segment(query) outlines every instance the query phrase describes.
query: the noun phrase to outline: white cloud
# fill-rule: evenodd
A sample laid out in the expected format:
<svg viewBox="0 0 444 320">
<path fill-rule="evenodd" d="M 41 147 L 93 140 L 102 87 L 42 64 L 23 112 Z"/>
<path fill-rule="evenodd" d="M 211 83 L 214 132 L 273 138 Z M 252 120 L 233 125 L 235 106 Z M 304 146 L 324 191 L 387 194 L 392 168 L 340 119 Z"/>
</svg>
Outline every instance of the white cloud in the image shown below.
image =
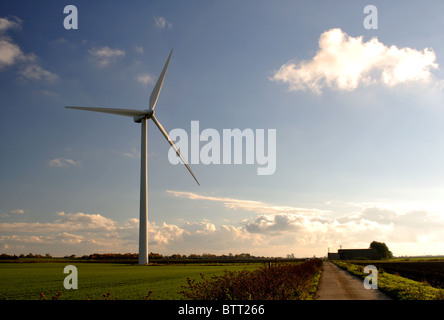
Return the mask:
<svg viewBox="0 0 444 320">
<path fill-rule="evenodd" d="M 119 237 L 120 232 L 127 229 L 125 226 L 119 227 L 117 222 L 99 214 L 71 213 L 58 212 L 57 219 L 47 222 L 16 222 L 0 223 L 0 244 L 6 244 L 9 250 L 16 250 L 17 253 L 40 252 L 49 252 L 61 255 L 76 253 L 109 252 L 119 252 L 117 250 L 123 250 L 128 249 L 126 245 L 128 241 Z"/>
<path fill-rule="evenodd" d="M 4 18 L 0 18 L 0 70 L 19 64 L 20 66 L 19 74 L 25 78 L 31 80 L 39 80 L 54 81 L 58 79 L 57 75 L 44 69 L 37 63 L 38 58 L 34 53 L 24 54 L 18 45 L 13 42 L 11 38 L 6 35 L 6 31 L 13 29 L 20 29 L 22 22 L 19 18 L 13 17 L 12 19 Z"/>
<path fill-rule="evenodd" d="M 98 231 L 107 232 L 112 232 L 117 230 L 116 222 L 109 218 L 103 216 L 99 214 L 87 214 L 80 212 L 74 214 L 70 213 L 59 212 L 58 215 L 61 218 L 55 221 L 55 224 L 59 224 L 67 226 L 63 229 L 72 231 L 77 230 L 82 230 L 93 231 L 100 232 Z"/>
<path fill-rule="evenodd" d="M 271 214 L 285 212 L 289 213 L 293 213 L 313 215 L 318 215 L 326 211 L 312 208 L 305 208 L 286 206 L 282 206 L 264 203 L 265 202 L 258 201 L 239 199 L 224 197 L 215 197 L 196 194 L 197 193 L 176 191 L 167 190 L 168 193 L 172 194 L 177 197 L 182 197 L 187 198 L 193 200 L 206 200 L 210 201 L 223 202 L 225 207 L 236 210 L 242 210 L 253 211 L 257 213 Z"/>
<path fill-rule="evenodd" d="M 144 73 L 146 74 L 139 74 L 136 78 L 136 80 L 140 83 L 144 85 L 150 84 L 154 84 L 155 82 L 155 77 L 152 75 L 148 73 Z"/>
<path fill-rule="evenodd" d="M 35 64 L 30 65 L 23 67 L 18 73 L 27 79 L 32 80 L 45 80 L 51 82 L 58 80 L 58 76 L 55 74 L 51 72 L 46 70 Z"/>
<path fill-rule="evenodd" d="M 298 215 L 281 213 L 282 214 L 268 215 L 259 215 L 253 218 L 253 221 L 247 222 L 245 226 L 247 231 L 254 233 L 278 233 L 292 231 L 296 231 L 300 229 L 300 225 L 304 223 L 304 217 Z"/>
<path fill-rule="evenodd" d="M 130 152 L 126 152 L 122 153 L 122 155 L 128 158 L 140 158 L 140 152 L 138 148 L 133 147 Z"/>
<path fill-rule="evenodd" d="M 0 70 L 7 67 L 14 65 L 18 60 L 23 59 L 24 55 L 20 48 L 15 44 L 11 42 L 7 39 L 0 39 Z"/>
<path fill-rule="evenodd" d="M 168 28 L 172 28 L 172 24 L 165 19 L 164 17 L 160 16 L 155 16 L 154 18 L 155 22 L 155 26 L 158 28 L 162 29 L 167 27 Z"/>
<path fill-rule="evenodd" d="M 367 220 L 377 222 L 381 224 L 390 224 L 397 220 L 398 218 L 398 214 L 394 211 L 388 209 L 376 207 L 367 207 L 362 210 L 362 211 L 358 216 L 358 218 L 366 219 Z"/>
<path fill-rule="evenodd" d="M 5 18 L 0 18 L 0 33 L 6 32 L 9 29 L 19 29 L 21 28 L 22 20 L 16 17 L 11 17 L 11 19 Z"/>
<path fill-rule="evenodd" d="M 53 167 L 60 167 L 77 166 L 81 164 L 81 162 L 80 161 L 76 161 L 71 159 L 63 158 L 56 158 L 54 159 L 53 159 L 48 162 L 48 166 Z"/>
<path fill-rule="evenodd" d="M 61 230 L 72 232 L 76 231 L 91 232 L 112 232 L 117 230 L 116 222 L 99 214 L 85 214 L 80 212 L 76 214 L 60 212 L 57 214 L 60 218 L 50 222 L 20 222 L 0 223 L 0 229 L 1 233 L 9 233 L 13 232 L 20 233 L 46 233 L 57 232 Z"/>
<path fill-rule="evenodd" d="M 138 54 L 143 54 L 144 52 L 144 48 L 141 46 L 135 46 L 134 49 Z"/>
<path fill-rule="evenodd" d="M 187 232 L 184 229 L 178 226 L 170 224 L 163 222 L 161 226 L 158 226 L 154 223 L 149 223 L 149 231 L 150 245 L 166 245 L 175 240 L 183 239 L 183 235 Z"/>
<path fill-rule="evenodd" d="M 114 49 L 110 48 L 107 46 L 103 47 L 90 49 L 89 52 L 97 66 L 100 68 L 102 68 L 106 67 L 112 63 L 114 63 L 125 56 L 125 51 L 118 49 Z"/>
<path fill-rule="evenodd" d="M 0 217 L 10 217 L 11 215 L 13 216 L 18 215 L 22 215 L 26 212 L 22 209 L 13 209 L 8 212 L 0 213 Z"/>
<path fill-rule="evenodd" d="M 341 90 L 355 90 L 358 86 L 378 83 L 390 86 L 408 82 L 429 82 L 432 78 L 431 70 L 438 68 L 435 51 L 427 48 L 421 51 L 410 48 L 399 48 L 393 45 L 389 47 L 380 42 L 377 38 L 373 38 L 367 42 L 363 42 L 363 37 L 353 37 L 346 34 L 340 29 L 332 29 L 321 34 L 319 41 L 319 49 L 317 53 L 311 60 L 299 62 L 290 61 L 280 67 L 280 69 L 269 80 L 285 83 L 291 91 L 304 90 L 308 89 L 316 93 L 321 93 L 323 86 Z"/>
</svg>

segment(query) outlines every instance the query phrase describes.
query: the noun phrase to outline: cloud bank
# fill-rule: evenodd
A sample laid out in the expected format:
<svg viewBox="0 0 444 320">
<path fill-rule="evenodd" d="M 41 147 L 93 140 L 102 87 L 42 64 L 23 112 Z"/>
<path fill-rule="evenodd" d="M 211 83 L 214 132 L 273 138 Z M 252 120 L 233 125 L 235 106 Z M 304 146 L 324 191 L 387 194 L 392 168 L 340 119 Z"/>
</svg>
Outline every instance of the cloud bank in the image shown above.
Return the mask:
<svg viewBox="0 0 444 320">
<path fill-rule="evenodd" d="M 321 93 L 324 87 L 340 90 L 350 91 L 362 86 L 379 83 L 391 87 L 403 83 L 411 82 L 428 83 L 432 78 L 431 70 L 438 68 L 435 51 L 427 48 L 421 51 L 406 47 L 400 48 L 383 44 L 377 38 L 373 38 L 367 42 L 363 42 L 363 37 L 353 37 L 348 35 L 340 29 L 336 28 L 322 33 L 319 40 L 319 49 L 316 54 L 311 60 L 298 62 L 290 61 L 282 65 L 279 70 L 274 73 L 270 80 L 286 84 L 290 91 L 309 90 L 317 94 Z"/>
<path fill-rule="evenodd" d="M 202 195 L 188 192 L 168 191 L 171 195 L 185 198 L 191 201 L 206 201 L 205 206 L 216 208 L 221 205 L 228 210 L 241 210 L 250 214 L 247 218 L 237 221 L 227 221 L 218 225 L 208 218 L 201 221 L 188 221 L 180 225 L 164 222 L 159 224 L 149 221 L 149 250 L 163 254 L 174 254 L 209 253 L 222 254 L 247 252 L 261 256 L 285 256 L 293 252 L 298 257 L 318 255 L 325 255 L 328 247 L 335 251 L 341 244 L 345 247 L 367 247 L 373 240 L 386 242 L 395 255 L 412 254 L 442 254 L 444 219 L 439 214 L 424 210 L 397 211 L 384 204 L 354 204 L 348 207 L 349 213 L 339 215 L 329 211 L 273 205 L 257 201 Z M 1 219 L 16 220 L 7 222 L 0 221 L 0 250 L 11 254 L 30 253 L 49 253 L 53 255 L 88 254 L 95 252 L 138 252 L 138 242 L 139 220 L 134 218 L 123 221 L 116 221 L 101 214 L 73 213 L 58 212 L 55 220 L 44 222 L 29 222 L 27 211 L 20 209 L 20 214 L 8 214 L 0 215 Z"/>
</svg>

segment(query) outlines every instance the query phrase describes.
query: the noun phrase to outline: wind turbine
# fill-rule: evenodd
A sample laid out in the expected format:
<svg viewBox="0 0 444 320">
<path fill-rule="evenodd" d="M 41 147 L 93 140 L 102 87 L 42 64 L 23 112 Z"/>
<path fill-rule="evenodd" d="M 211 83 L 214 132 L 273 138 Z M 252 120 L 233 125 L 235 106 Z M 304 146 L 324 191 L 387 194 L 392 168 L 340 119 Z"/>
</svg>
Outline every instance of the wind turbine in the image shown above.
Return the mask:
<svg viewBox="0 0 444 320">
<path fill-rule="evenodd" d="M 133 117 L 134 122 L 142 124 L 141 137 L 141 166 L 140 189 L 140 211 L 139 234 L 139 264 L 144 265 L 148 264 L 148 234 L 147 230 L 148 212 L 147 164 L 147 120 L 152 119 L 155 124 L 173 148 L 197 183 L 199 185 L 200 185 L 196 177 L 176 146 L 166 131 L 154 115 L 154 111 L 165 76 L 173 50 L 171 50 L 170 54 L 153 90 L 150 97 L 149 106 L 148 110 L 119 109 L 109 108 L 81 107 L 66 106 L 65 108 L 113 114 L 123 116 Z"/>
</svg>

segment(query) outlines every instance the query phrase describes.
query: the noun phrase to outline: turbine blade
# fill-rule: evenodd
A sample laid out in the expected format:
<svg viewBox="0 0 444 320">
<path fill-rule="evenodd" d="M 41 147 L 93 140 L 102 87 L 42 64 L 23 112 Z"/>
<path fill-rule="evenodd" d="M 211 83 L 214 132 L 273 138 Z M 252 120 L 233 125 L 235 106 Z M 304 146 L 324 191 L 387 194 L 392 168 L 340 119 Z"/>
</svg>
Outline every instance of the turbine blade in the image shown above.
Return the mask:
<svg viewBox="0 0 444 320">
<path fill-rule="evenodd" d="M 158 79 L 156 84 L 152 92 L 150 97 L 150 101 L 149 110 L 153 111 L 156 105 L 159 94 L 162 87 L 166 72 L 168 68 L 169 63 L 173 50 L 171 50 L 170 54 L 164 67 L 159 78 Z"/>
<path fill-rule="evenodd" d="M 182 156 L 179 150 L 176 146 L 175 144 L 169 136 L 167 132 L 156 118 L 154 115 L 151 118 L 162 133 L 169 143 L 173 148 L 176 152 L 177 155 L 179 156 L 183 163 L 186 167 L 197 183 L 200 187 L 200 184 L 189 166 L 185 160 Z"/>
<path fill-rule="evenodd" d="M 79 107 L 67 106 L 65 108 L 81 110 L 97 112 L 112 114 L 131 117 L 137 117 L 142 116 L 148 114 L 148 111 L 146 110 L 123 109 L 107 108 L 84 107 Z"/>
</svg>

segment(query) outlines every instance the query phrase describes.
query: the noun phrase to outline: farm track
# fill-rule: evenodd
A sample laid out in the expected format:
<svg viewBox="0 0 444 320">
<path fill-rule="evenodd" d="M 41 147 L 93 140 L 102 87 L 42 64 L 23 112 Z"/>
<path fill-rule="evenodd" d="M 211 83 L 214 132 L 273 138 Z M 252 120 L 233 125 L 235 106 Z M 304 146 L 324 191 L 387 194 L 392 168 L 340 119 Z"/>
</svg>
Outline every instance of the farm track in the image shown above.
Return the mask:
<svg viewBox="0 0 444 320">
<path fill-rule="evenodd" d="M 333 263 L 323 261 L 323 271 L 321 276 L 319 288 L 316 295 L 316 300 L 391 300 L 388 296 L 378 290 L 370 289 L 368 290 L 363 287 L 363 280 L 353 275 L 333 264 Z"/>
</svg>

